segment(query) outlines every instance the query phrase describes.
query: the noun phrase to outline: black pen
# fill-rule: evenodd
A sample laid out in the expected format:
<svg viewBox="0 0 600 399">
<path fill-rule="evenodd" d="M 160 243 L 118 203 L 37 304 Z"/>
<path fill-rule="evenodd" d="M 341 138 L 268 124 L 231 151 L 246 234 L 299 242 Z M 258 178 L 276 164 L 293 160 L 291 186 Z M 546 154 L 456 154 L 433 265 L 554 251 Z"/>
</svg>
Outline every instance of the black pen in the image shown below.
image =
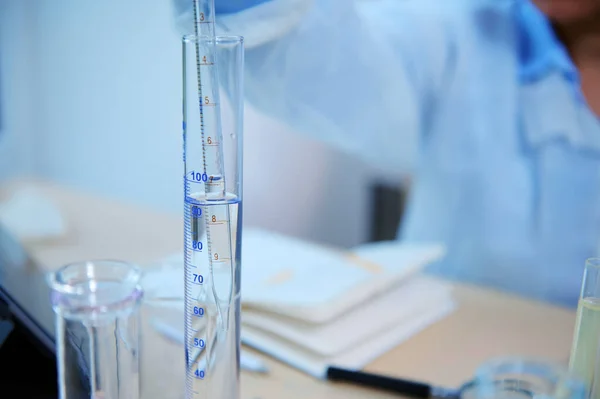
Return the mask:
<svg viewBox="0 0 600 399">
<path fill-rule="evenodd" d="M 327 380 L 334 381 L 346 382 L 387 391 L 420 399 L 438 398 L 449 399 L 459 398 L 459 391 L 440 387 L 436 387 L 426 383 L 397 378 L 334 367 L 329 366 L 327 370 Z"/>
</svg>

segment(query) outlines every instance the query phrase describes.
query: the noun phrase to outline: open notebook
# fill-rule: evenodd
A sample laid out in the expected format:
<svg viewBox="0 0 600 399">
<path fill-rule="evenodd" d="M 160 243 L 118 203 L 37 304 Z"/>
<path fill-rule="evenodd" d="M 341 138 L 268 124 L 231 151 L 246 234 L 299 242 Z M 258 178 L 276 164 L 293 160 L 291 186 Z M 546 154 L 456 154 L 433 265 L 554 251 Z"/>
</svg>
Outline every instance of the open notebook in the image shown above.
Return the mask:
<svg viewBox="0 0 600 399">
<path fill-rule="evenodd" d="M 394 242 L 370 244 L 345 252 L 262 230 L 248 229 L 244 232 L 242 255 L 242 342 L 321 379 L 329 365 L 359 368 L 446 315 L 454 309 L 450 287 L 441 282 L 424 277 L 418 273 L 423 267 L 444 255 L 444 248 L 438 245 L 411 245 Z M 170 266 L 148 273 L 144 279 L 146 297 L 175 297 L 183 293 L 183 279 L 180 254 L 164 262 Z M 177 311 L 182 311 L 182 304 L 178 303 Z M 267 258 L 263 257 L 266 250 L 271 255 Z"/>
</svg>

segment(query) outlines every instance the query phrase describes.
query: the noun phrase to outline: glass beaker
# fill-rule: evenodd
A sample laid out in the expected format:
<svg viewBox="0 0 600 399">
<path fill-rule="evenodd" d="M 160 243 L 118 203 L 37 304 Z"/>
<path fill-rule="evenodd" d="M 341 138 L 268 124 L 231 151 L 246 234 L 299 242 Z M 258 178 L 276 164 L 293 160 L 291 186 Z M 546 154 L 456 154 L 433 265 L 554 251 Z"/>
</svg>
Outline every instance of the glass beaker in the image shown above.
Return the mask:
<svg viewBox="0 0 600 399">
<path fill-rule="evenodd" d="M 600 334 L 600 258 L 591 258 L 586 260 L 582 285 L 579 302 L 569 365 L 571 371 L 582 378 L 586 384 L 589 398 L 600 398 L 600 365 L 599 346 Z"/>
<path fill-rule="evenodd" d="M 60 399 L 138 399 L 140 395 L 140 313 L 139 308 L 143 294 L 139 283 L 141 272 L 136 266 L 124 262 L 107 260 L 100 260 L 69 264 L 48 275 L 48 281 L 51 288 L 51 302 L 56 315 L 56 335 L 58 376 Z"/>
<path fill-rule="evenodd" d="M 188 398 L 208 398 L 239 399 L 240 355 L 240 303 L 242 191 L 243 66 L 244 62 L 243 39 L 238 36 L 220 36 L 214 37 L 189 35 L 183 37 L 182 50 L 183 72 L 183 129 L 185 206 L 184 210 L 185 316 L 186 389 Z"/>
<path fill-rule="evenodd" d="M 537 359 L 532 359 L 517 357 L 494 358 L 478 368 L 474 380 L 462 389 L 461 399 L 528 399 L 532 398 L 549 399 L 585 399 L 585 385 L 582 380 L 573 375 L 565 368 L 553 363 Z"/>
</svg>

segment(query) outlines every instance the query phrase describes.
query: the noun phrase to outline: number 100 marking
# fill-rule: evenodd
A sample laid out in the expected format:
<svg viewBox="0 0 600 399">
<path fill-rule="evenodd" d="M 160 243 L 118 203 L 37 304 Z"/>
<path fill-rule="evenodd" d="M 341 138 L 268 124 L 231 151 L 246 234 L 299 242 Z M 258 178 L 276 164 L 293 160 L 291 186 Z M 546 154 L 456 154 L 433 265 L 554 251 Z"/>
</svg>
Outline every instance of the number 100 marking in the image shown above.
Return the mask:
<svg viewBox="0 0 600 399">
<path fill-rule="evenodd" d="M 205 173 L 195 172 L 191 172 L 192 180 L 199 182 L 207 182 L 208 180 L 208 175 Z"/>
</svg>

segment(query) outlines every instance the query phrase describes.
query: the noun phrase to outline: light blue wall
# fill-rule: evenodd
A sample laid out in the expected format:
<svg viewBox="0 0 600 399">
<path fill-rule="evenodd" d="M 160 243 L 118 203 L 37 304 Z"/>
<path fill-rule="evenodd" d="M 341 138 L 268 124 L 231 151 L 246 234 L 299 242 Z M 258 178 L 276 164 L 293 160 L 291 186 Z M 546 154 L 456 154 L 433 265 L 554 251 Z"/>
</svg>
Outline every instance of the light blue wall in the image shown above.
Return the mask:
<svg viewBox="0 0 600 399">
<path fill-rule="evenodd" d="M 33 37 L 30 33 L 34 22 L 31 13 L 27 11 L 27 1 L 0 0 L 0 180 L 18 176 L 33 174 L 35 166 L 34 151 L 35 119 L 34 115 L 35 87 L 35 55 L 33 51 Z"/>
<path fill-rule="evenodd" d="M 36 2 L 38 50 L 40 61 L 40 89 L 44 98 L 38 109 L 44 124 L 39 144 L 42 149 L 42 175 L 91 190 L 150 205 L 175 210 L 180 204 L 181 181 L 180 106 L 180 45 L 171 25 L 169 2 L 156 0 L 101 1 L 41 0 Z"/>
</svg>

